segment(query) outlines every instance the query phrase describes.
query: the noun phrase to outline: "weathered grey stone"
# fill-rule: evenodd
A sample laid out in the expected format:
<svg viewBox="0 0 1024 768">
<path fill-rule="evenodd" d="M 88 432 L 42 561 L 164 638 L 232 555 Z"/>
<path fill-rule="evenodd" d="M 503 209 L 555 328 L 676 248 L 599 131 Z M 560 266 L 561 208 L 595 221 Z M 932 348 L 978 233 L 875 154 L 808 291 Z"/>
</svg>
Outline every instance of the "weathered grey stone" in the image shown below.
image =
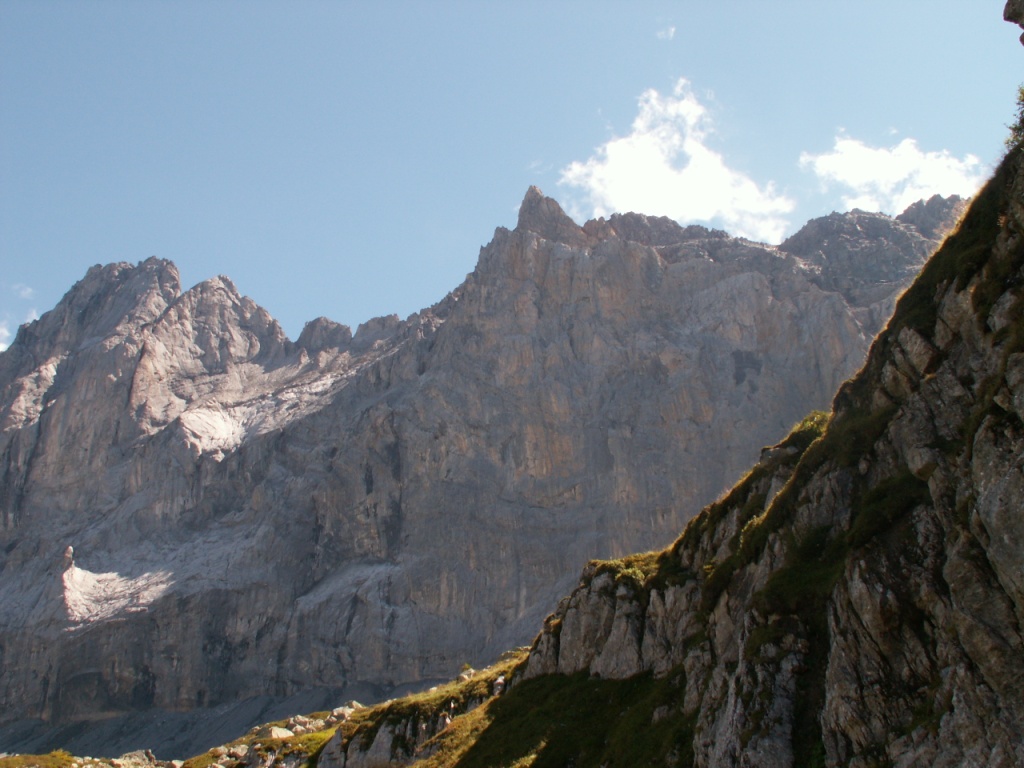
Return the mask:
<svg viewBox="0 0 1024 768">
<path fill-rule="evenodd" d="M 161 260 L 93 268 L 52 311 L 22 329 L 0 361 L 0 720 L 37 717 L 56 724 L 147 709 L 188 710 L 259 697 L 289 696 L 313 687 L 384 694 L 395 685 L 452 677 L 463 662 L 483 663 L 528 640 L 586 561 L 661 546 L 810 407 L 825 407 L 838 385 L 856 370 L 887 309 L 933 243 L 907 223 L 861 213 L 832 217 L 780 249 L 636 214 L 578 226 L 550 199 L 531 188 L 514 231 L 499 229 L 466 282 L 440 303 L 407 319 L 377 318 L 351 331 L 319 318 L 291 343 L 269 315 L 220 276 L 182 293 L 174 266 Z M 610 591 L 603 616 L 574 614 L 562 628 L 572 642 L 598 627 L 614 645 L 597 664 L 609 676 L 628 674 L 646 653 L 668 662 L 672 652 L 656 652 L 630 602 Z M 582 668 L 594 658 L 563 656 L 559 668 Z"/>
<path fill-rule="evenodd" d="M 241 744 L 233 746 L 227 750 L 227 755 L 237 760 L 243 760 L 249 754 L 249 746 L 245 744 Z"/>
<path fill-rule="evenodd" d="M 591 675 L 634 670 L 636 653 L 622 627 L 645 626 L 639 670 L 674 676 L 684 669 L 683 714 L 698 715 L 692 744 L 696 766 L 789 766 L 797 764 L 795 729 L 820 728 L 825 765 L 1024 765 L 1024 577 L 1024 447 L 1022 339 L 1006 329 L 1019 322 L 1024 268 L 1023 220 L 1002 214 L 989 258 L 1012 275 L 986 268 L 937 286 L 935 312 L 901 313 L 877 342 L 862 372 L 837 395 L 829 435 L 805 456 L 798 472 L 785 470 L 800 458 L 782 448 L 767 450 L 743 483 L 693 521 L 665 557 L 675 558 L 670 589 L 652 585 L 645 594 L 617 593 L 630 607 L 618 606 L 609 622 L 609 595 L 586 576 L 603 566 L 606 582 L 616 573 L 612 564 L 589 566 L 582 584 L 547 622 L 526 663 L 527 675 L 588 663 Z M 1013 154 L 995 182 L 1001 213 L 1024 202 L 1020 157 Z M 994 326 L 974 296 L 991 296 L 1004 318 Z M 743 549 L 744 538 L 772 519 L 782 521 L 762 535 L 763 543 Z M 552 637 L 567 622 L 592 629 Z M 905 325 L 912 319 L 935 316 L 934 327 Z M 937 255 L 957 263 L 959 253 Z M 856 433 L 870 428 L 870 441 Z"/>
</svg>

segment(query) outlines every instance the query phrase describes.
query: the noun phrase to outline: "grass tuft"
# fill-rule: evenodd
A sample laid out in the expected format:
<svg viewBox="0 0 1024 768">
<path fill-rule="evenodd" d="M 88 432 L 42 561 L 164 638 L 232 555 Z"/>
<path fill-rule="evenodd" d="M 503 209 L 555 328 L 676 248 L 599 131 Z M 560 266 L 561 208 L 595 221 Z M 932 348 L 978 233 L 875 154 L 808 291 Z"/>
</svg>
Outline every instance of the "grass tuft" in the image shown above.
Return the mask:
<svg viewBox="0 0 1024 768">
<path fill-rule="evenodd" d="M 67 768 L 74 763 L 79 765 L 108 766 L 112 764 L 109 760 L 98 759 L 87 762 L 77 759 L 65 750 L 58 749 L 44 755 L 16 755 L 0 758 L 0 768 Z"/>
</svg>

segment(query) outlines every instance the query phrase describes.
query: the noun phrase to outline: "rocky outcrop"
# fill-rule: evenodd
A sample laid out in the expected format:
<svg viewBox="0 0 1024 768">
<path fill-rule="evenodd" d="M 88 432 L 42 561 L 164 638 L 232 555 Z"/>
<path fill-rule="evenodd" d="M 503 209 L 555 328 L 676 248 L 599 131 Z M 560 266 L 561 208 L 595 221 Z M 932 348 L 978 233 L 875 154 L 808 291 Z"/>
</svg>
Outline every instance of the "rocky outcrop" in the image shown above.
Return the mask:
<svg viewBox="0 0 1024 768">
<path fill-rule="evenodd" d="M 669 549 L 589 563 L 575 589 L 546 620 L 526 659 L 505 670 L 506 690 L 423 741 L 410 738 L 421 711 L 407 698 L 370 711 L 359 725 L 341 725 L 322 753 L 321 766 L 363 765 L 370 758 L 400 765 L 665 765 L 747 768 L 805 766 L 1024 766 L 1024 513 L 1024 158 L 1024 149 L 1013 150 L 952 235 L 901 299 L 860 372 L 838 390 L 831 414 L 813 413 L 761 458 L 736 486 L 698 515 Z"/>
<path fill-rule="evenodd" d="M 1019 149 L 1012 152 L 961 224 L 903 297 L 860 374 L 839 390 L 831 417 L 814 416 L 763 458 L 729 494 L 702 512 L 666 552 L 589 565 L 577 590 L 549 617 L 522 673 L 527 680 L 582 673 L 593 679 L 665 678 L 673 691 L 658 719 L 676 720 L 690 764 L 701 766 L 1024 765 L 1024 578 L 1024 468 L 1024 180 Z"/>
<path fill-rule="evenodd" d="M 963 212 L 965 202 L 958 197 L 943 198 L 937 195 L 928 200 L 915 203 L 894 219 L 878 213 L 869 213 L 857 210 L 844 214 L 835 213 L 811 221 L 779 246 L 780 250 L 800 258 L 808 265 L 812 282 L 825 290 L 840 293 L 853 306 L 858 308 L 858 319 L 867 327 L 879 329 L 891 316 L 899 291 L 894 289 L 908 284 L 918 273 L 924 261 L 934 249 L 934 239 L 946 233 Z"/>
<path fill-rule="evenodd" d="M 1024 28 L 1024 1 L 1020 0 L 1007 0 L 1004 9 L 1004 20 L 1014 23 Z M 1020 40 L 1024 45 L 1024 34 L 1022 34 Z"/>
<path fill-rule="evenodd" d="M 897 222 L 911 226 L 924 236 L 928 238 L 940 238 L 953 227 L 966 209 L 967 201 L 956 195 L 945 197 L 934 195 L 927 200 L 921 200 L 911 205 L 902 213 L 895 218 Z"/>
<path fill-rule="evenodd" d="M 498 229 L 466 282 L 438 304 L 406 319 L 378 318 L 356 329 L 317 319 L 292 343 L 268 314 L 219 277 L 182 293 L 174 265 L 158 260 L 93 268 L 50 313 L 22 328 L 0 363 L 0 719 L 35 718 L 56 725 L 149 710 L 185 712 L 261 697 L 281 699 L 319 686 L 331 695 L 378 696 L 398 685 L 448 677 L 464 662 L 484 661 L 530 637 L 585 562 L 659 545 L 738 476 L 760 447 L 775 440 L 810 407 L 823 404 L 859 364 L 887 306 L 934 243 L 906 223 L 867 214 L 836 216 L 779 249 L 632 213 L 577 226 L 554 201 L 531 188 L 514 230 Z M 112 753 L 159 746 L 117 742 Z"/>
</svg>

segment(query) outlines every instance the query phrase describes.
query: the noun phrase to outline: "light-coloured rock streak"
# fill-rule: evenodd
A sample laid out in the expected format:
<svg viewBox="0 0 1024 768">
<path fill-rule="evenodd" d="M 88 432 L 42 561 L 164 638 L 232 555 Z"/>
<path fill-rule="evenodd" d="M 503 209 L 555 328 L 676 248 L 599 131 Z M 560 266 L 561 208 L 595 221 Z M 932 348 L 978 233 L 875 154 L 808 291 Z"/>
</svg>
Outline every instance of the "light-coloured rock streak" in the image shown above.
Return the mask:
<svg viewBox="0 0 1024 768">
<path fill-rule="evenodd" d="M 128 614 L 146 611 L 150 605 L 165 593 L 172 583 L 172 574 L 167 571 L 154 571 L 135 577 L 125 577 L 116 572 L 96 573 L 71 565 L 62 575 L 63 593 L 68 619 L 74 624 L 84 624 L 107 620 Z"/>
</svg>

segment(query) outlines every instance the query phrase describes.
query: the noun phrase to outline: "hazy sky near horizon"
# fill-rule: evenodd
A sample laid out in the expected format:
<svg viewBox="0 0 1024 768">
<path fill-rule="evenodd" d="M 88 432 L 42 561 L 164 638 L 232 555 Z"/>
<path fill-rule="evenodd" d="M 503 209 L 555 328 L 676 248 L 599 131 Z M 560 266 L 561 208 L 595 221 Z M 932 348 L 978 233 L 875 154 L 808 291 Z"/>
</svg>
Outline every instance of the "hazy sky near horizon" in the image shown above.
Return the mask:
<svg viewBox="0 0 1024 768">
<path fill-rule="evenodd" d="M 18 325 L 50 309 L 92 264 L 160 257 L 176 262 L 185 288 L 222 273 L 277 318 L 294 340 L 305 322 L 322 315 L 352 326 L 386 313 L 404 317 L 439 300 L 464 280 L 497 226 L 514 227 L 518 205 L 530 185 L 537 185 L 579 220 L 631 209 L 776 243 L 812 217 L 855 207 L 895 214 L 923 195 L 973 192 L 1000 158 L 1024 68 L 1018 28 L 1001 20 L 1002 0 L 864 0 L 855 4 L 804 0 L 705 2 L 457 1 L 314 2 L 102 0 L 1 0 L 0 5 L 0 349 L 10 343 Z"/>
</svg>

